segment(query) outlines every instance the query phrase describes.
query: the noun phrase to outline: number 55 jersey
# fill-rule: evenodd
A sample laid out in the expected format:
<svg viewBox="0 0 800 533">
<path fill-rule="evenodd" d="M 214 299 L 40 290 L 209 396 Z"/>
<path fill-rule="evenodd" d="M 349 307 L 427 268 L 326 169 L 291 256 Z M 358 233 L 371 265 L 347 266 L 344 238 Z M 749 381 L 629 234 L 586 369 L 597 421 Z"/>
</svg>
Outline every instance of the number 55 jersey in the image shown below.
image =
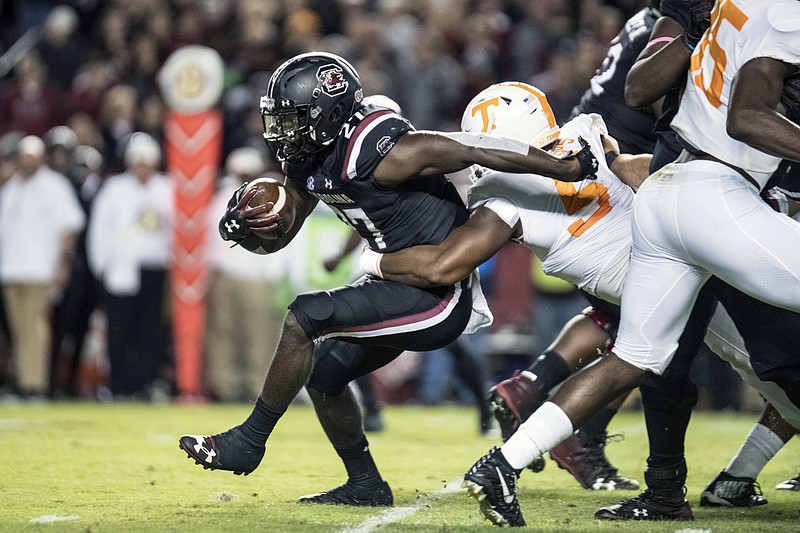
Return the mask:
<svg viewBox="0 0 800 533">
<path fill-rule="evenodd" d="M 601 135 L 608 135 L 602 118 L 595 114 L 582 114 L 565 124 L 555 145 L 549 151 L 557 156 L 566 156 L 581 149 L 579 137 L 588 142 L 599 163 L 596 179 L 573 182 L 564 182 L 533 174 L 512 174 L 483 169 L 480 177 L 468 192 L 468 203 L 471 210 L 485 205 L 512 227 L 519 221 L 522 227 L 523 234 L 518 240 L 533 250 L 542 263 L 544 272 L 573 283 L 583 290 L 612 303 L 619 303 L 628 263 L 631 243 L 630 219 L 634 194 L 631 188 L 622 182 L 606 165 Z"/>
</svg>

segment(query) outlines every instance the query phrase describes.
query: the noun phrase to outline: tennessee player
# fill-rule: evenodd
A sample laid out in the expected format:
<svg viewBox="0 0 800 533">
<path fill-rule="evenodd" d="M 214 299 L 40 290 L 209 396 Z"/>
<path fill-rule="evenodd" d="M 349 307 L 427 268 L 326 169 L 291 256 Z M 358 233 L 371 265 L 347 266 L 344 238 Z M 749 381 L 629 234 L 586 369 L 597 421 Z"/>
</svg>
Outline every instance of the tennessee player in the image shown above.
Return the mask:
<svg viewBox="0 0 800 533">
<path fill-rule="evenodd" d="M 234 195 L 220 224 L 222 237 L 237 242 L 252 240 L 252 228 L 274 232 L 278 238 L 260 241 L 264 252 L 276 251 L 289 243 L 320 199 L 345 223 L 352 227 L 377 251 L 394 251 L 412 245 L 440 242 L 469 215 L 454 186 L 443 175 L 476 163 L 514 173 L 536 169 L 570 181 L 593 176 L 597 165 L 588 147 L 579 146 L 575 154 L 562 159 L 513 139 L 459 132 L 450 134 L 414 130 L 409 122 L 388 108 L 362 105 L 363 92 L 358 74 L 346 60 L 333 54 L 312 52 L 289 59 L 274 71 L 260 105 L 266 141 L 278 160 L 282 161 L 287 186 L 299 200 L 295 225 L 285 228 L 279 215 L 264 214 L 267 205 L 251 208 L 242 188 Z M 301 294 L 290 304 L 278 347 L 251 416 L 243 423 L 215 436 L 183 435 L 179 446 L 195 461 L 206 468 L 249 474 L 262 462 L 267 437 L 301 388 L 306 385 L 324 430 L 348 472 L 348 482 L 334 489 L 301 498 L 304 503 L 380 506 L 393 505 L 393 494 L 372 460 L 358 405 L 348 385 L 352 380 L 386 364 L 405 350 L 430 350 L 446 346 L 459 336 L 491 321 L 475 275 L 447 285 L 425 289 L 369 278 L 337 289 Z"/>
<path fill-rule="evenodd" d="M 626 75 L 644 48 L 648 45 L 650 33 L 660 14 L 658 2 L 652 2 L 627 20 L 618 34 L 610 43 L 606 56 L 580 101 L 573 109 L 571 115 L 595 113 L 602 117 L 610 135 L 618 143 L 621 153 L 640 154 L 653 153 L 657 138 L 653 127 L 660 109 L 659 102 L 638 108 L 627 107 L 624 98 Z M 616 320 L 606 316 L 611 312 L 618 320 L 617 309 L 602 311 L 606 304 L 583 292 L 593 307 L 583 312 L 583 316 L 567 320 L 553 342 L 540 354 L 535 354 L 535 361 L 526 369 L 493 386 L 487 396 L 506 440 L 515 428 L 545 400 L 547 392 L 605 349 L 607 340 L 603 338 L 601 345 L 591 345 L 596 339 L 584 331 L 596 321 L 608 330 L 616 330 Z M 583 488 L 591 490 L 634 490 L 639 488 L 639 482 L 621 475 L 606 455 L 607 445 L 615 440 L 608 436 L 607 427 L 627 396 L 621 396 L 596 414 L 571 437 L 550 451 L 550 458 L 573 475 Z M 545 467 L 544 458 L 539 458 L 528 467 L 535 472 Z M 703 328 L 698 328 L 700 338 Z"/>
<path fill-rule="evenodd" d="M 519 176 L 473 168 L 473 176 L 480 176 L 467 194 L 473 215 L 466 224 L 456 230 L 441 244 L 409 248 L 382 256 L 366 249 L 362 256 L 362 268 L 385 278 L 424 286 L 448 283 L 464 275 L 494 253 L 510 238 L 523 242 L 539 256 L 547 272 L 571 281 L 591 294 L 594 309 L 572 321 L 580 329 L 559 339 L 571 351 L 587 337 L 599 348 L 608 343 L 620 310 L 612 303 L 618 303 L 628 261 L 626 250 L 630 245 L 630 220 L 632 191 L 621 184 L 608 167 L 601 164 L 596 182 L 573 184 L 588 197 L 601 185 L 607 188 L 607 198 L 603 195 L 582 204 L 564 193 L 563 185 L 541 176 Z M 480 93 L 466 109 L 462 124 L 463 129 L 493 131 L 542 145 L 538 135 L 546 135 L 551 139 L 550 130 L 535 121 L 526 106 L 521 84 L 498 84 Z M 574 134 L 601 143 L 602 120 L 584 115 L 562 127 L 558 142 L 567 142 Z M 752 369 L 747 364 L 742 341 L 734 332 L 721 335 L 728 347 L 736 346 L 737 363 L 730 353 L 721 353 L 756 382 Z M 488 494 L 483 507 L 485 513 L 497 523 L 522 524 L 521 515 L 509 514 L 505 516 L 495 514 L 493 494 Z M 785 399 L 785 393 L 760 386 L 765 395 L 792 413 L 794 422 L 800 422 L 800 411 L 791 411 L 792 403 Z M 618 172 L 624 164 L 629 169 L 650 161 L 650 156 L 621 156 L 612 164 Z M 721 313 L 712 325 L 714 332 L 724 332 L 725 313 Z M 697 350 L 689 341 L 697 335 L 691 330 L 683 350 Z M 610 332 L 595 327 L 595 321 L 602 320 Z M 593 135 L 580 126 L 597 128 Z M 482 113 L 489 101 L 492 113 Z M 531 402 L 542 402 L 543 398 L 532 397 Z M 517 480 L 509 477 L 507 484 Z M 591 190 L 583 187 L 594 184 Z M 595 354 L 587 354 L 590 361 Z M 583 210 L 574 210 L 580 204 Z"/>
<path fill-rule="evenodd" d="M 647 420 L 650 449 L 645 477 L 648 482 L 647 490 L 636 497 L 596 511 L 597 518 L 648 520 L 674 519 L 688 515 L 689 504 L 685 497 L 686 464 L 683 454 L 683 443 L 691 412 L 691 404 L 675 405 L 675 398 L 696 396 L 688 373 L 694 355 L 679 351 L 674 356 L 666 373 L 648 384 L 662 385 L 642 387 L 642 398 Z M 665 95 L 664 114 L 659 120 L 659 140 L 650 171 L 658 170 L 677 156 L 681 150 L 676 133 L 668 126 L 677 111 L 680 89 L 684 87 L 691 56 L 709 25 L 713 0 L 663 0 L 661 4 L 662 15 L 653 29 L 650 43 L 627 76 L 625 95 L 632 106 L 646 106 Z M 797 352 L 795 332 L 800 328 L 800 315 L 756 300 L 715 277 L 705 284 L 703 292 L 714 295 L 732 316 L 736 328 L 729 324 L 729 335 L 743 336 L 754 363 L 782 375 L 785 383 L 795 371 Z M 784 420 L 772 405 L 768 404 L 732 462 L 701 492 L 700 505 L 747 507 L 767 504 L 755 481 L 762 468 L 796 432 L 796 428 Z M 774 206 L 790 214 L 788 197 L 796 196 L 798 164 L 784 160 L 761 193 Z M 784 85 L 780 107 L 791 120 L 798 122 L 797 79 L 789 79 Z M 718 343 L 718 338 L 711 330 L 706 342 L 717 343 L 715 351 L 727 350 L 727 342 Z M 745 381 L 764 387 L 774 386 L 771 382 L 744 375 Z M 737 357 L 732 353 L 731 364 L 737 369 Z M 660 407 L 672 405 L 669 413 Z M 654 412 L 653 406 L 660 408 L 661 413 Z"/>
<path fill-rule="evenodd" d="M 500 451 L 493 451 L 476 463 L 467 476 L 481 486 L 484 494 L 504 496 L 504 487 L 511 498 L 493 498 L 499 523 L 522 520 L 515 496 L 515 471 L 568 437 L 595 409 L 642 382 L 650 372 L 662 373 L 670 361 L 700 287 L 713 275 L 754 297 L 793 311 L 800 311 L 800 257 L 795 253 L 800 242 L 800 224 L 775 212 L 762 201 L 758 194 L 783 158 L 800 162 L 800 128 L 776 111 L 786 77 L 795 73 L 800 63 L 800 53 L 794 45 L 800 37 L 800 5 L 796 1 L 764 2 L 749 0 L 723 0 L 714 5 L 710 28 L 692 54 L 690 75 L 683 92 L 680 108 L 672 125 L 688 148 L 678 161 L 663 168 L 644 182 L 634 198 L 632 260 L 624 289 L 620 328 L 614 350 L 597 364 L 567 380 L 558 392 L 526 421 Z M 771 373 L 754 359 L 753 365 L 760 378 L 779 382 L 795 406 L 800 404 L 799 383 Z"/>
</svg>

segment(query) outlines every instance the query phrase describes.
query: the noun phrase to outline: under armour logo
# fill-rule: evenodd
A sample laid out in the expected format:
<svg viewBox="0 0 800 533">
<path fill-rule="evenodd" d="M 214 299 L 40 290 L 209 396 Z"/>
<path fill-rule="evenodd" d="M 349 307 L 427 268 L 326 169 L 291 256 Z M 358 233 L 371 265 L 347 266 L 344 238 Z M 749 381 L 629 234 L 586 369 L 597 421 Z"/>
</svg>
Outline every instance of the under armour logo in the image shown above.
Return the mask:
<svg viewBox="0 0 800 533">
<path fill-rule="evenodd" d="M 649 512 L 645 509 L 634 508 L 636 509 L 633 509 L 633 513 L 635 517 L 647 517 Z"/>
<path fill-rule="evenodd" d="M 231 233 L 235 230 L 240 228 L 240 226 L 237 221 L 233 220 L 231 220 L 224 223 L 227 233 Z"/>
<path fill-rule="evenodd" d="M 205 462 L 211 463 L 213 458 L 217 455 L 213 448 L 209 448 L 205 446 L 205 439 L 202 437 L 195 437 L 196 443 L 193 447 L 196 453 L 203 452 L 206 456 L 204 459 Z"/>
<path fill-rule="evenodd" d="M 307 188 L 310 190 L 314 190 L 315 186 L 315 183 L 313 177 L 309 176 L 307 180 Z"/>
<path fill-rule="evenodd" d="M 332 181 L 331 179 L 325 179 L 324 181 L 324 185 L 326 189 L 332 189 L 333 186 Z"/>
</svg>

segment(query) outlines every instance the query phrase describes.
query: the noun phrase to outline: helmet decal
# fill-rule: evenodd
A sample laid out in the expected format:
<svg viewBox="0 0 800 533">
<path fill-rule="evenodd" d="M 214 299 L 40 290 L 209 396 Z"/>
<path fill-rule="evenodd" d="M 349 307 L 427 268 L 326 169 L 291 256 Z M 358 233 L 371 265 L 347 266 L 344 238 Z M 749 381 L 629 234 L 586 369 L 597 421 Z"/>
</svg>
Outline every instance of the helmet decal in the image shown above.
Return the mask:
<svg viewBox="0 0 800 533">
<path fill-rule="evenodd" d="M 547 146 L 558 138 L 560 130 L 553 112 L 543 92 L 529 84 L 517 82 L 505 82 L 489 86 L 473 98 L 466 108 L 462 117 L 462 130 L 495 134 L 507 136 L 523 141 L 540 148 Z"/>
<path fill-rule="evenodd" d="M 335 96 L 343 93 L 347 90 L 349 83 L 343 75 L 342 68 L 337 65 L 329 64 L 319 68 L 317 72 L 317 77 L 321 84 L 321 88 L 324 93 L 330 96 Z"/>
</svg>

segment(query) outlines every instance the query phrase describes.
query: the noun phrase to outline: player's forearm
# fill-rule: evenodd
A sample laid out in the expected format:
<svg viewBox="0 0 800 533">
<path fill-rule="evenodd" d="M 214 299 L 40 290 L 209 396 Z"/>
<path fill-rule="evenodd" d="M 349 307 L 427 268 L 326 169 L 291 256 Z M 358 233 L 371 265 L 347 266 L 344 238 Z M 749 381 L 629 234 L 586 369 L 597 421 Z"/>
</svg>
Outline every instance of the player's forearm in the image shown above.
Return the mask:
<svg viewBox="0 0 800 533">
<path fill-rule="evenodd" d="M 410 133 L 403 136 L 375 170 L 374 175 L 379 184 L 386 186 L 393 186 L 409 178 L 452 173 L 476 164 L 504 172 L 541 174 L 565 181 L 573 181 L 580 178 L 583 173 L 580 161 L 576 158 L 560 159 L 542 150 L 530 146 L 525 142 L 503 136 L 466 132 L 456 132 L 444 133 L 423 131 Z"/>
<path fill-rule="evenodd" d="M 619 178 L 622 182 L 628 185 L 636 191 L 641 184 L 649 175 L 649 169 L 652 158 L 652 154 L 641 154 L 637 155 L 629 154 L 620 154 L 612 163 L 610 168 Z"/>
<path fill-rule="evenodd" d="M 560 159 L 538 148 L 530 147 L 528 153 L 524 155 L 494 150 L 481 149 L 477 151 L 474 160 L 477 164 L 503 172 L 539 174 L 563 181 L 574 181 L 581 177 L 581 167 L 577 159 Z"/>
<path fill-rule="evenodd" d="M 472 269 L 465 265 L 447 259 L 447 255 L 440 253 L 437 246 L 431 245 L 422 245 L 383 255 L 380 262 L 381 276 L 385 279 L 404 283 L 422 288 L 440 286 L 451 285 L 465 278 L 471 273 Z"/>
<path fill-rule="evenodd" d="M 626 78 L 624 95 L 627 106 L 638 108 L 642 108 L 653 104 L 662 97 L 673 87 L 680 82 L 688 69 L 691 52 L 683 43 L 682 39 L 683 29 L 678 22 L 668 17 L 662 17 L 656 24 L 653 30 L 649 44 L 643 51 L 636 63 L 632 66 Z"/>
<path fill-rule="evenodd" d="M 727 127 L 727 132 L 732 138 L 765 152 L 782 158 L 800 162 L 800 127 L 772 110 L 765 109 L 760 112 L 756 111 L 740 112 L 732 121 L 733 115 L 729 115 L 729 121 Z"/>
<path fill-rule="evenodd" d="M 274 239 L 247 239 L 240 244 L 249 250 L 254 252 L 253 247 L 257 248 L 260 247 L 264 254 L 268 254 L 276 252 L 286 247 L 294 238 L 303 226 L 305 220 L 312 212 L 317 203 L 315 199 L 296 196 L 297 213 L 294 220 L 290 228 L 284 228 L 285 233 L 279 237 Z"/>
</svg>

